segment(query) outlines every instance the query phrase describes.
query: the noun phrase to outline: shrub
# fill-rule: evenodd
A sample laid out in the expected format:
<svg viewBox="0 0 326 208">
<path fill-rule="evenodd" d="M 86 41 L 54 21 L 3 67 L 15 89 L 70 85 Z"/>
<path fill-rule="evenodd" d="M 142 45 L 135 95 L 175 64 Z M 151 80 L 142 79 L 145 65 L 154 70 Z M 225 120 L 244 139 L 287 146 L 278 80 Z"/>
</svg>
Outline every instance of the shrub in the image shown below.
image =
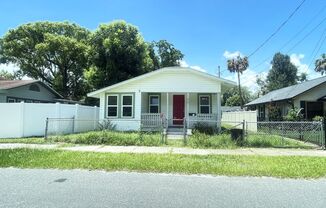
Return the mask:
<svg viewBox="0 0 326 208">
<path fill-rule="evenodd" d="M 103 121 L 98 123 L 98 128 L 100 131 L 107 130 L 114 130 L 116 129 L 116 125 L 111 123 L 111 121 L 109 120 L 103 120 Z"/>
<path fill-rule="evenodd" d="M 205 134 L 212 135 L 216 133 L 217 133 L 217 127 L 213 126 L 208 123 L 204 122 L 198 122 L 194 124 L 194 126 L 193 131 L 196 132 L 194 131 Z"/>
<path fill-rule="evenodd" d="M 311 120 L 320 122 L 324 120 L 324 117 L 320 116 L 316 116 Z"/>
<path fill-rule="evenodd" d="M 287 121 L 299 121 L 303 119 L 303 115 L 301 114 L 299 109 L 297 108 L 292 108 L 292 110 L 291 108 L 286 116 L 284 116 L 284 120 Z"/>
</svg>

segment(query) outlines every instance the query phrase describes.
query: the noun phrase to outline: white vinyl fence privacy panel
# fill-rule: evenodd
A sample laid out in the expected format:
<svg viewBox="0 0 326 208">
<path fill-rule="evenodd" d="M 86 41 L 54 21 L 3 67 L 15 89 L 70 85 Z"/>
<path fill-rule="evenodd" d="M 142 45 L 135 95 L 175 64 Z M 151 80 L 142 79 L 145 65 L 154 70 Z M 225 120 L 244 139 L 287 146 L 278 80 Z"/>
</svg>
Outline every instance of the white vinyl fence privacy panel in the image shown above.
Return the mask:
<svg viewBox="0 0 326 208">
<path fill-rule="evenodd" d="M 80 124 L 77 122 L 64 123 L 56 126 L 56 130 L 61 131 L 59 130 L 65 131 L 65 129 L 74 128 L 76 132 L 86 131 L 94 128 L 94 120 L 98 120 L 99 113 L 99 109 L 97 107 L 83 106 L 77 104 L 75 105 L 65 104 L 55 103 L 57 104 L 33 103 L 21 103 L 0 103 L 0 138 L 30 137 L 33 136 L 44 136 L 46 123 L 47 118 L 71 118 L 88 120 L 92 120 L 92 122 L 84 122 Z"/>
<path fill-rule="evenodd" d="M 237 122 L 242 122 L 245 120 L 246 122 L 250 122 L 247 125 L 247 130 L 255 132 L 257 132 L 257 123 L 254 122 L 257 122 L 257 111 L 235 111 L 233 112 L 222 112 L 222 117 L 221 122 L 226 124 L 230 124 L 231 125 Z"/>
</svg>

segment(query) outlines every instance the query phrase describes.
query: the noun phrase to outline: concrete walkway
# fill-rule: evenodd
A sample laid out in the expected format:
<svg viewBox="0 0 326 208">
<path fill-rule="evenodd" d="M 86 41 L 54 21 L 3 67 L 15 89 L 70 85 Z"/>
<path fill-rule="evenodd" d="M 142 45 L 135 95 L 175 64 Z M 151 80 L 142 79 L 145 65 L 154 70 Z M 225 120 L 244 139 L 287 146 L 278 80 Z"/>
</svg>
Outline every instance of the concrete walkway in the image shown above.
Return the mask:
<svg viewBox="0 0 326 208">
<path fill-rule="evenodd" d="M 72 151 L 95 152 L 123 153 L 143 153 L 164 154 L 169 153 L 174 154 L 197 155 L 254 155 L 277 156 L 311 156 L 326 157 L 326 151 L 313 149 L 308 150 L 302 149 L 261 148 L 250 148 L 228 149 L 197 149 L 177 147 L 156 147 L 134 146 L 106 146 L 102 145 L 80 146 L 63 147 L 62 145 L 50 144 L 32 144 L 10 143 L 4 143 L 0 145 L 0 149 L 28 148 L 37 149 L 56 149 Z"/>
</svg>

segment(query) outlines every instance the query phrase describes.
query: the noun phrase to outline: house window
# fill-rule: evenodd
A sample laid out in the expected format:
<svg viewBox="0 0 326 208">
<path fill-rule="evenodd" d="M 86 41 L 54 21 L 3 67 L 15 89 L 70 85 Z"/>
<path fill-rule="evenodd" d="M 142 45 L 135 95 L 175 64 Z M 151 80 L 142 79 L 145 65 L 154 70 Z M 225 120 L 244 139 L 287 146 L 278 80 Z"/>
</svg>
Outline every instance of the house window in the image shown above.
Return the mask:
<svg viewBox="0 0 326 208">
<path fill-rule="evenodd" d="M 203 95 L 199 96 L 199 113 L 202 114 L 209 114 L 210 112 L 210 96 L 206 95 Z"/>
<path fill-rule="evenodd" d="M 118 95 L 108 95 L 107 98 L 107 116 L 110 117 L 118 117 Z"/>
<path fill-rule="evenodd" d="M 159 113 L 160 109 L 160 99 L 159 95 L 150 95 L 149 98 L 149 113 Z"/>
<path fill-rule="evenodd" d="M 133 95 L 122 95 L 122 103 L 121 107 L 122 117 L 133 117 Z"/>
<path fill-rule="evenodd" d="M 31 86 L 30 84 L 29 90 L 33 91 L 40 92 L 40 89 L 38 85 L 34 84 L 32 84 Z"/>
</svg>

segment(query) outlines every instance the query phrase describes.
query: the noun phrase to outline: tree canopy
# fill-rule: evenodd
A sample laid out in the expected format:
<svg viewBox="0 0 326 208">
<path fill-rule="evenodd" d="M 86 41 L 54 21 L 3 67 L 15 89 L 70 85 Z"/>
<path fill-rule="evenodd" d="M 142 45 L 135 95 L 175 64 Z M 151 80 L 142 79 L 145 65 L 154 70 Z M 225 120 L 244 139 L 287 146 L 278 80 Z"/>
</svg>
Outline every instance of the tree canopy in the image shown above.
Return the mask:
<svg viewBox="0 0 326 208">
<path fill-rule="evenodd" d="M 295 65 L 291 63 L 289 55 L 285 55 L 280 53 L 276 53 L 274 56 L 272 62 L 271 60 L 272 67 L 268 73 L 266 81 L 266 86 L 268 91 L 270 91 L 278 89 L 296 84 L 298 79 L 297 74 L 298 71 L 296 66 Z"/>
<path fill-rule="evenodd" d="M 87 79 L 95 89 L 101 88 L 139 75 L 149 71 L 153 69 L 153 62 L 149 55 L 148 47 L 146 43 L 136 27 L 123 21 L 116 21 L 108 24 L 101 24 L 97 30 L 91 35 L 92 54 L 91 58 L 92 62 L 92 67 L 87 70 Z"/>
<path fill-rule="evenodd" d="M 320 72 L 322 75 L 326 74 L 326 54 L 322 54 L 320 58 L 315 61 L 315 70 L 316 72 Z"/>
<path fill-rule="evenodd" d="M 79 99 L 85 92 L 83 76 L 83 71 L 88 65 L 88 48 L 87 41 L 90 34 L 88 30 L 77 25 L 66 22 L 36 22 L 22 25 L 15 29 L 10 30 L 1 40 L 0 52 L 2 62 L 8 63 L 10 62 L 15 64 L 19 67 L 23 74 L 35 79 L 41 80 L 59 92 L 66 98 Z"/>
<path fill-rule="evenodd" d="M 40 80 L 52 87 L 66 98 L 71 99 L 80 99 L 85 97 L 88 91 L 98 89 L 142 74 L 162 67 L 179 65 L 179 61 L 183 58 L 183 54 L 170 43 L 165 40 L 155 41 L 149 43 L 145 42 L 137 27 L 122 21 L 116 21 L 106 24 L 102 24 L 93 32 L 78 25 L 67 22 L 37 22 L 24 24 L 19 26 L 15 29 L 9 30 L 0 40 L 0 63 L 14 63 L 19 67 L 22 75 Z"/>
<path fill-rule="evenodd" d="M 2 69 L 0 69 L 0 81 L 1 79 L 6 80 L 20 80 L 22 77 L 20 73 L 18 72 L 12 72 L 12 73 Z"/>
<path fill-rule="evenodd" d="M 232 87 L 222 94 L 222 106 L 241 106 L 241 99 L 239 93 L 239 91 L 237 87 Z M 241 87 L 242 96 L 245 104 L 251 101 L 252 100 L 252 96 L 250 91 L 245 87 Z"/>
<path fill-rule="evenodd" d="M 180 65 L 180 60 L 182 60 L 184 56 L 181 51 L 175 48 L 173 44 L 170 43 L 165 40 L 161 40 L 157 42 L 153 41 L 149 45 L 150 56 L 153 62 L 154 68 L 155 69 L 172 66 L 176 66 Z"/>
</svg>

